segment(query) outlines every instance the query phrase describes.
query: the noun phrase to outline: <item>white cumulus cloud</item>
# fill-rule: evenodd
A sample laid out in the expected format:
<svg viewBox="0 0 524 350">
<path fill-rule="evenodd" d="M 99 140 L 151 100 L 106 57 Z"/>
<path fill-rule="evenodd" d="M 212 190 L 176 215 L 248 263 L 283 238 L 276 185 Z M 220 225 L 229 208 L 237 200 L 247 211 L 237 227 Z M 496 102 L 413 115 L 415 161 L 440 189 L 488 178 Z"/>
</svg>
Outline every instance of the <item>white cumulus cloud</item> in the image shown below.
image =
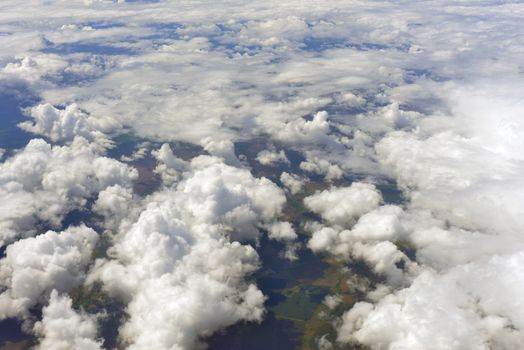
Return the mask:
<svg viewBox="0 0 524 350">
<path fill-rule="evenodd" d="M 60 292 L 67 292 L 72 288 L 82 283 L 85 275 L 85 269 L 90 262 L 92 251 L 98 239 L 96 232 L 85 226 L 71 228 L 59 233 L 52 231 L 33 237 L 20 240 L 7 247 L 5 257 L 0 260 L 0 283 L 4 289 L 0 296 L 0 319 L 15 317 L 26 317 L 30 308 L 45 301 L 54 288 Z"/>
</svg>

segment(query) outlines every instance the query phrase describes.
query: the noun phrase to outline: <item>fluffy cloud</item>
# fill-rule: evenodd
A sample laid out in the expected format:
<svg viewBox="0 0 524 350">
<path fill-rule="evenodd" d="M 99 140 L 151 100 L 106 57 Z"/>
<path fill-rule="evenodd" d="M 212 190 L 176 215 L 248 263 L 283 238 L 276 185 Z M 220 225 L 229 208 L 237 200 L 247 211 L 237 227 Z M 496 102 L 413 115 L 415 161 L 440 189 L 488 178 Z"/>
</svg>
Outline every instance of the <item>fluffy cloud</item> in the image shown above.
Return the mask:
<svg viewBox="0 0 524 350">
<path fill-rule="evenodd" d="M 313 227 L 314 232 L 307 246 L 315 252 L 327 252 L 344 260 L 353 259 L 366 262 L 376 274 L 387 277 L 390 284 L 401 285 L 407 280 L 405 273 L 412 274 L 417 271 L 417 266 L 403 253 L 399 249 L 393 242 L 409 241 L 411 237 L 407 233 L 408 228 L 403 224 L 404 212 L 400 207 L 387 204 L 365 214 L 349 229 L 339 229 L 335 227 Z M 403 264 L 403 268 L 399 268 L 399 264 Z"/>
<path fill-rule="evenodd" d="M 491 150 L 478 139 L 462 136 L 452 132 L 442 132 L 423 140 L 409 134 L 393 134 L 380 142 L 377 146 L 378 153 L 383 163 L 390 167 L 402 186 L 410 189 L 409 193 L 415 206 L 426 208 L 430 208 L 460 227 L 493 231 L 515 232 L 523 227 L 521 219 L 523 212 L 517 204 L 524 200 L 524 184 L 519 177 L 523 165 Z M 486 167 L 488 162 L 496 171 Z M 498 215 L 485 215 L 496 211 Z"/>
<path fill-rule="evenodd" d="M 68 106 L 62 110 L 56 108 L 49 104 L 42 104 L 32 108 L 29 115 L 34 119 L 34 123 L 27 121 L 18 125 L 23 129 L 33 133 L 45 136 L 54 141 L 69 141 L 73 140 L 75 136 L 81 136 L 90 141 L 97 141 L 102 144 L 110 145 L 110 142 L 104 134 L 97 130 L 91 124 L 89 117 L 74 104 Z"/>
<path fill-rule="evenodd" d="M 204 137 L 200 142 L 204 149 L 212 155 L 224 159 L 228 164 L 233 165 L 240 165 L 239 161 L 236 156 L 234 149 L 234 143 L 229 139 L 223 139 L 211 137 Z"/>
<path fill-rule="evenodd" d="M 361 241 L 367 237 L 375 237 L 384 248 L 374 252 L 366 248 L 359 255 L 368 262 L 375 261 L 375 266 L 393 266 L 399 253 L 392 242 L 406 242 L 416 249 L 417 261 L 421 264 L 414 271 L 412 283 L 380 298 L 374 303 L 359 303 L 345 314 L 339 333 L 339 341 L 355 341 L 377 348 L 429 349 L 460 348 L 483 349 L 493 348 L 510 349 L 518 347 L 524 337 L 520 331 L 522 319 L 516 296 L 522 290 L 521 275 L 523 245 L 520 238 L 523 223 L 519 205 L 522 201 L 521 159 L 512 151 L 521 141 L 505 127 L 506 123 L 518 122 L 516 111 L 522 109 L 518 105 L 508 108 L 507 101 L 476 91 L 471 98 L 476 99 L 475 95 L 484 95 L 491 109 L 498 105 L 505 114 L 503 124 L 482 112 L 463 108 L 471 102 L 460 102 L 453 96 L 455 121 L 436 117 L 440 124 L 430 121 L 420 122 L 419 129 L 413 132 L 393 132 L 383 139 L 376 146 L 379 159 L 396 179 L 410 201 L 405 211 L 398 209 L 388 215 L 381 213 L 360 227 L 360 221 L 351 229 L 351 236 Z M 329 236 L 319 236 L 314 245 L 330 249 L 345 235 L 336 233 Z M 508 134 L 497 141 L 493 139 L 493 134 Z M 466 122 L 473 123 L 471 127 L 463 127 Z M 353 245 L 352 250 L 359 249 L 359 245 Z"/>
<path fill-rule="evenodd" d="M 325 111 L 320 111 L 313 116 L 312 120 L 296 119 L 285 124 L 284 128 L 279 131 L 276 136 L 279 139 L 285 140 L 286 142 L 302 144 L 309 144 L 322 141 L 328 137 L 329 128 L 328 113 Z"/>
<path fill-rule="evenodd" d="M 344 315 L 344 323 L 339 332 L 339 341 L 347 341 L 356 340 L 375 348 L 432 349 L 454 348 L 485 349 L 493 348 L 504 349 L 518 348 L 524 338 L 520 331 L 524 318 L 520 304 L 519 291 L 523 289 L 524 277 L 522 267 L 522 252 L 511 255 L 497 256 L 485 262 L 469 264 L 455 268 L 444 274 L 431 271 L 426 271 L 418 276 L 410 287 L 386 296 L 374 306 L 368 303 L 358 303 Z"/>
<path fill-rule="evenodd" d="M 343 176 L 344 172 L 337 164 L 333 164 L 325 159 L 321 159 L 315 156 L 316 157 L 309 157 L 307 161 L 300 162 L 300 169 L 304 170 L 304 171 L 321 175 L 324 175 L 326 180 L 331 180 L 338 179 Z"/>
<path fill-rule="evenodd" d="M 289 164 L 289 161 L 284 151 L 282 149 L 278 152 L 270 150 L 263 150 L 257 154 L 256 160 L 261 164 L 264 165 L 268 165 L 266 166 L 272 165 L 276 163 L 280 163 Z"/>
<path fill-rule="evenodd" d="M 142 159 L 148 155 L 150 143 L 146 141 L 141 143 L 137 145 L 136 146 L 132 154 L 128 156 L 126 155 L 121 156 L 119 160 L 126 162 L 130 162 Z"/>
<path fill-rule="evenodd" d="M 342 301 L 342 299 L 340 295 L 329 295 L 327 296 L 326 296 L 323 303 L 330 309 L 333 309 L 337 307 Z"/>
<path fill-rule="evenodd" d="M 284 252 L 283 257 L 291 261 L 298 260 L 297 251 L 300 246 L 296 241 L 297 237 L 298 237 L 291 223 L 287 222 L 275 222 L 265 226 L 268 231 L 268 237 L 275 240 L 280 241 L 285 243 L 286 247 Z"/>
<path fill-rule="evenodd" d="M 114 229 L 118 229 L 122 221 L 133 217 L 132 212 L 136 203 L 134 203 L 135 199 L 131 188 L 123 187 L 119 185 L 115 185 L 106 188 L 98 194 L 98 197 L 93 207 L 93 211 L 103 216 L 105 220 L 103 222 L 106 228 Z"/>
<path fill-rule="evenodd" d="M 53 146 L 40 139 L 31 140 L 27 146 L 0 165 L 0 192 L 5 200 L 0 205 L 0 246 L 10 242 L 17 236 L 30 236 L 36 233 L 38 223 L 42 221 L 54 226 L 59 226 L 62 219 L 67 212 L 85 205 L 87 199 L 107 187 L 119 184 L 129 188 L 138 174 L 135 170 L 115 160 L 98 155 L 97 146 L 89 143 L 84 139 L 76 137 L 70 146 Z"/>
<path fill-rule="evenodd" d="M 416 124 L 416 119 L 420 118 L 421 114 L 417 112 L 413 111 L 405 111 L 400 109 L 398 102 L 395 101 L 389 105 L 385 107 L 377 113 L 380 115 L 386 120 L 386 122 L 396 129 L 408 129 L 413 128 Z"/>
<path fill-rule="evenodd" d="M 282 191 L 267 179 L 255 179 L 248 171 L 226 165 L 218 158 L 203 156 L 193 159 L 188 171 L 175 188 L 167 189 L 151 197 L 146 208 L 130 229 L 121 231 L 116 238 L 112 253 L 117 260 L 99 260 L 91 278 L 102 280 L 107 291 L 128 301 L 127 311 L 130 317 L 121 330 L 120 336 L 130 349 L 148 349 L 152 344 L 161 349 L 183 349 L 197 346 L 200 338 L 241 320 L 260 321 L 263 314 L 264 295 L 254 285 L 247 282 L 246 277 L 258 268 L 258 255 L 251 246 L 239 243 L 236 239 L 256 239 L 259 234 L 256 226 L 265 223 L 269 225 L 280 212 L 285 201 Z M 294 232 L 284 223 L 278 223 L 273 231 L 288 240 Z"/>
<path fill-rule="evenodd" d="M 295 231 L 292 226 L 289 222 L 275 222 L 267 227 L 269 232 L 269 237 L 273 239 L 287 241 L 296 239 L 297 236 Z"/>
<path fill-rule="evenodd" d="M 43 319 L 34 325 L 34 332 L 42 337 L 37 347 L 40 350 L 67 350 L 71 349 L 88 350 L 98 350 L 102 349 L 101 341 L 97 340 L 97 324 L 95 318 L 82 312 L 78 314 L 72 307 L 72 300 L 66 295 L 61 295 L 54 289 L 50 295 L 49 304 L 43 310 Z"/>
<path fill-rule="evenodd" d="M 30 238 L 20 240 L 7 247 L 5 257 L 0 260 L 0 283 L 5 290 L 0 295 L 0 319 L 12 317 L 23 317 L 28 315 L 28 310 L 35 305 L 44 301 L 54 288 L 60 292 L 66 292 L 71 288 L 82 283 L 86 267 L 90 263 L 92 251 L 98 239 L 96 232 L 84 226 L 70 228 L 60 233 L 52 231 Z"/>
<path fill-rule="evenodd" d="M 284 186 L 288 189 L 290 193 L 294 195 L 300 192 L 302 189 L 305 183 L 304 179 L 303 179 L 298 176 L 297 175 L 285 172 L 282 172 L 281 177 L 280 175 L 280 180 Z"/>
<path fill-rule="evenodd" d="M 409 201 L 405 209 L 395 206 L 383 206 L 361 216 L 355 224 L 347 223 L 344 230 L 334 227 L 317 227 L 308 246 L 315 251 L 326 251 L 344 258 L 360 259 L 365 262 L 377 273 L 386 276 L 390 285 L 396 288 L 394 292 L 379 293 L 378 297 L 369 294 L 369 302 L 358 303 L 344 315 L 338 334 L 340 342 L 357 342 L 379 349 L 401 348 L 406 349 L 426 348 L 430 349 L 459 348 L 485 349 L 494 347 L 504 349 L 516 348 L 523 338 L 520 329 L 521 316 L 512 296 L 522 290 L 519 267 L 523 248 L 519 235 L 522 225 L 519 202 L 522 202 L 521 162 L 512 150 L 518 143 L 518 138 L 502 138 L 497 143 L 486 128 L 498 133 L 507 132 L 504 126 L 480 112 L 474 117 L 454 98 L 456 121 L 437 116 L 440 126 L 434 121 L 419 121 L 418 129 L 411 132 L 392 132 L 375 146 L 380 162 L 395 177 Z M 404 244 L 416 248 L 416 262 L 411 262 L 397 246 Z M 506 109 L 502 103 L 500 109 L 508 112 L 505 116 L 507 122 L 515 117 L 515 111 Z M 494 295 L 505 293 L 505 303 L 492 302 L 502 299 Z M 475 123 L 473 128 L 464 128 L 463 122 Z M 495 98 L 485 97 L 495 105 L 501 103 Z M 509 283 L 504 276 L 512 274 L 514 283 Z"/>
<path fill-rule="evenodd" d="M 161 176 L 164 184 L 166 185 L 170 185 L 176 182 L 180 177 L 182 172 L 186 169 L 187 165 L 185 161 L 175 156 L 169 144 L 165 143 L 157 150 L 153 150 L 151 154 L 155 157 L 159 164 L 156 167 L 154 171 Z"/>
<path fill-rule="evenodd" d="M 382 199 L 380 192 L 376 189 L 374 185 L 365 183 L 356 182 L 348 187 L 334 188 L 315 193 L 315 194 L 304 199 L 304 203 L 308 209 L 322 216 L 323 219 L 330 223 L 345 226 L 351 224 L 360 216 L 378 207 Z"/>
<path fill-rule="evenodd" d="M 4 67 L 0 69 L 0 77 L 7 80 L 12 79 L 22 79 L 36 85 L 40 85 L 43 87 L 49 87 L 48 83 L 42 80 L 43 77 L 57 74 L 64 70 L 67 66 L 67 62 L 62 58 L 57 55 L 36 54 L 35 56 L 16 57 L 13 62 L 7 63 Z"/>
</svg>

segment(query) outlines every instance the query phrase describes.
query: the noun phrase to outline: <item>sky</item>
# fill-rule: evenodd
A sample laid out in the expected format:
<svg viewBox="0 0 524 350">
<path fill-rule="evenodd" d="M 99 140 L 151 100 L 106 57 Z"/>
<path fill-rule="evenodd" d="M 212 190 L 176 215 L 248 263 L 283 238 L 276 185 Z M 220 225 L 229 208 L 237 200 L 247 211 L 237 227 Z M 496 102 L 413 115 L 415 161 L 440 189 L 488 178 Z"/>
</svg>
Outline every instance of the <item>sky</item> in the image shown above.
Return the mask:
<svg viewBox="0 0 524 350">
<path fill-rule="evenodd" d="M 72 294 L 79 288 L 97 288 L 124 305 L 126 316 L 117 327 L 119 348 L 180 350 L 206 347 L 206 338 L 238 322 L 261 322 L 266 315 L 266 297 L 251 276 L 262 267 L 258 243 L 263 236 L 282 243 L 284 257 L 294 262 L 302 248 L 344 264 L 360 260 L 381 280 L 365 290 L 364 296 L 333 321 L 337 339 L 318 338 L 318 349 L 332 349 L 335 345 L 360 344 L 373 349 L 516 349 L 524 340 L 524 61 L 524 5 L 518 1 L 311 1 L 191 1 L 27 0 L 3 0 L 0 4 L 0 190 L 0 320 L 17 319 L 39 349 L 104 349 L 100 328 L 105 312 L 75 308 Z M 282 214 L 290 198 L 299 195 L 310 216 L 297 224 Z M 379 187 L 386 182 L 396 184 L 404 197 L 402 203 L 389 203 Z M 241 151 L 239 144 L 263 145 L 253 156 Z M 261 176 L 252 165 L 273 169 L 270 176 Z M 305 243 L 299 241 L 297 231 L 308 233 Z M 307 192 L 312 182 L 320 184 L 317 191 Z M 332 295 L 327 304 L 337 304 L 340 296 Z"/>
</svg>

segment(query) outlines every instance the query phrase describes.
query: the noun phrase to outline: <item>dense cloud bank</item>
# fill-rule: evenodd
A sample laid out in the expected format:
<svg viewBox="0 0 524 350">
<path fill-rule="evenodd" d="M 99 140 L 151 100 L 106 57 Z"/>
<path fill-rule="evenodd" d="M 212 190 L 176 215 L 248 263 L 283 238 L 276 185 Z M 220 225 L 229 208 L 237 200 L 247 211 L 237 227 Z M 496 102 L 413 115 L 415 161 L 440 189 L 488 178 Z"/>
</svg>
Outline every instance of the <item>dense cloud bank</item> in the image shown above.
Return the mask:
<svg viewBox="0 0 524 350">
<path fill-rule="evenodd" d="M 295 260 L 297 230 L 280 216 L 287 196 L 301 196 L 313 180 L 323 189 L 304 197 L 304 207 L 319 217 L 303 227 L 312 234 L 306 246 L 317 254 L 329 254 L 345 262 L 363 261 L 380 281 L 337 322 L 339 343 L 358 342 L 375 349 L 515 349 L 524 341 L 523 291 L 524 211 L 523 103 L 524 6 L 512 1 L 451 2 L 283 1 L 250 2 L 136 1 L 27 1 L 3 0 L 0 9 L 0 92 L 22 97 L 29 93 L 40 98 L 22 107 L 25 118 L 18 126 L 36 137 L 20 150 L 0 149 L 0 246 L 6 250 L 0 261 L 0 319 L 17 317 L 35 334 L 42 349 L 101 349 L 96 315 L 75 307 L 67 294 L 73 288 L 101 285 L 102 291 L 126 304 L 127 318 L 118 332 L 121 345 L 131 349 L 189 349 L 200 346 L 204 336 L 242 320 L 260 321 L 264 314 L 264 296 L 249 276 L 260 267 L 256 244 L 262 232 L 288 246 L 287 257 Z M 161 183 L 148 195 L 138 194 L 133 185 L 142 180 L 146 162 L 155 163 L 149 173 Z M 109 158 L 110 150 L 131 134 L 140 140 L 133 155 Z M 398 185 L 406 202 L 389 204 L 379 185 L 387 178 Z M 68 228 L 67 215 L 91 210 L 92 222 Z M 247 163 L 274 170 L 273 180 L 253 176 Z M 102 234 L 108 252 L 94 259 L 93 251 Z M 262 145 L 248 160 L 240 142 Z M 199 153 L 183 154 L 179 144 L 190 143 Z M 341 303 L 336 296 L 325 300 L 330 309 Z M 326 349 L 333 345 L 323 336 L 317 342 Z M 38 321 L 32 313 L 33 308 L 43 309 Z"/>
</svg>

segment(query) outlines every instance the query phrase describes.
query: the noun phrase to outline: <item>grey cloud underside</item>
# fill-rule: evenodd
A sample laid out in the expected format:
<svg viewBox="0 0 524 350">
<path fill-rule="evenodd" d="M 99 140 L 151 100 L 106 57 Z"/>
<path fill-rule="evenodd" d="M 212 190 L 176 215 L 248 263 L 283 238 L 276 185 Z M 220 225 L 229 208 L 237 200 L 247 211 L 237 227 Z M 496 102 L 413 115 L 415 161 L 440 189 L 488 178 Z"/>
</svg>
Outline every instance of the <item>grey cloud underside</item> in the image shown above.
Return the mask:
<svg viewBox="0 0 524 350">
<path fill-rule="evenodd" d="M 27 1 L 3 0 L 0 6 L 0 90 L 21 95 L 27 90 L 40 99 L 22 110 L 26 118 L 18 127 L 37 136 L 20 150 L 0 150 L 0 244 L 6 251 L 0 262 L 0 319 L 19 318 L 44 349 L 96 349 L 104 346 L 96 323 L 104 316 L 74 308 L 68 293 L 77 286 L 100 286 L 103 292 L 125 303 L 127 318 L 118 329 L 120 346 L 131 349 L 190 349 L 203 346 L 202 338 L 239 321 L 260 321 L 264 315 L 264 296 L 249 276 L 261 266 L 256 243 L 263 232 L 286 245 L 286 258 L 297 259 L 297 227 L 281 218 L 287 196 L 303 196 L 311 180 L 323 189 L 304 197 L 303 206 L 318 217 L 299 224 L 311 234 L 306 248 L 348 263 L 362 260 L 382 281 L 337 320 L 337 343 L 360 343 L 374 349 L 515 349 L 524 341 L 524 317 L 521 296 L 524 289 L 524 212 L 523 101 L 524 5 L 510 1 L 451 2 L 279 1 L 252 2 L 134 1 Z M 150 172 L 159 182 L 150 195 L 138 194 L 133 185 L 142 178 L 141 161 L 154 163 Z M 96 216 L 96 225 L 64 227 L 68 213 L 87 208 Z M 386 180 L 396 182 L 406 202 L 389 204 L 378 188 Z M 132 154 L 110 158 L 119 139 L 132 134 L 140 140 Z M 255 140 L 264 146 L 248 158 L 237 145 Z M 189 143 L 199 150 L 190 156 L 177 154 L 177 142 Z M 109 243 L 105 256 L 91 254 L 101 237 Z M 256 165 L 273 171 L 272 181 L 254 174 Z M 323 350 L 335 345 L 323 336 L 316 341 Z M 337 295 L 325 299 L 329 309 L 341 303 Z M 43 308 L 37 321 L 29 309 Z"/>
</svg>

